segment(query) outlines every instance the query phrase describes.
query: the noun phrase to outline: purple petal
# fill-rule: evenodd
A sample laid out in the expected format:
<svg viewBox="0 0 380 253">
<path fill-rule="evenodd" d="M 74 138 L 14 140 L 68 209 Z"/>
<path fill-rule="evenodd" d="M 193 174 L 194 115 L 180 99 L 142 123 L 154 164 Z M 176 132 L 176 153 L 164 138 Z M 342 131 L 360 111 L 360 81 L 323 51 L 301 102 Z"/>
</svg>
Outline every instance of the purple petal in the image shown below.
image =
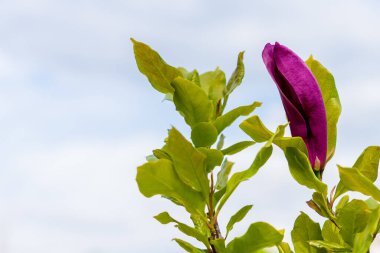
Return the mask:
<svg viewBox="0 0 380 253">
<path fill-rule="evenodd" d="M 326 114 L 321 92 L 316 80 L 304 61 L 288 48 L 277 43 L 274 46 L 268 43 L 265 47 L 263 53 L 263 60 L 270 74 L 278 87 L 280 94 L 290 125 L 291 132 L 293 136 L 299 136 L 303 138 L 307 147 L 310 161 L 313 167 L 317 156 L 321 163 L 321 168 L 323 168 L 326 160 L 327 144 L 327 127 Z"/>
</svg>

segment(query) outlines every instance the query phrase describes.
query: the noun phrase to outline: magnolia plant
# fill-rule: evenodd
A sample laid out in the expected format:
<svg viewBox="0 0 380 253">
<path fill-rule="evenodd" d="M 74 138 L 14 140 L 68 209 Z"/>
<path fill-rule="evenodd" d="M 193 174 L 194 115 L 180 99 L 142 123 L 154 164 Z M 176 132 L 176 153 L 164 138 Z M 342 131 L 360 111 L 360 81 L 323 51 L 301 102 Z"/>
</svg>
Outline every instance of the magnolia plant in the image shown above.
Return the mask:
<svg viewBox="0 0 380 253">
<path fill-rule="evenodd" d="M 189 71 L 181 67 L 176 68 L 167 64 L 158 53 L 145 44 L 132 39 L 136 61 L 140 72 L 146 76 L 153 87 L 165 95 L 166 100 L 173 102 L 175 107 L 191 130 L 189 138 L 174 127 L 170 129 L 162 147 L 153 150 L 151 155 L 147 156 L 147 162 L 137 168 L 136 180 L 140 191 L 146 198 L 158 195 L 181 207 L 189 214 L 189 220 L 185 222 L 176 220 L 167 212 L 163 212 L 153 217 L 162 224 L 173 223 L 182 233 L 199 241 L 199 245 L 193 245 L 181 239 L 174 239 L 185 252 L 196 253 L 244 253 L 265 252 L 269 249 L 282 253 L 317 253 L 340 252 L 367 253 L 380 228 L 380 189 L 373 183 L 377 179 L 380 154 L 380 146 L 371 146 L 365 149 L 352 167 L 338 166 L 340 180 L 330 191 L 322 179 L 322 175 L 335 151 L 337 132 L 337 124 L 341 110 L 341 105 L 332 74 L 312 56 L 305 62 L 292 51 L 279 43 L 267 44 L 264 49 L 262 55 L 265 66 L 277 86 L 289 123 L 283 125 L 279 125 L 275 131 L 270 131 L 257 115 L 251 116 L 240 123 L 240 127 L 252 140 L 242 141 L 224 148 L 224 130 L 240 117 L 249 115 L 262 103 L 256 102 L 224 112 L 231 93 L 242 83 L 244 75 L 243 52 L 239 53 L 236 68 L 227 82 L 224 71 L 218 69 L 200 74 L 197 70 Z M 306 204 L 326 220 L 321 225 L 302 212 L 295 221 L 291 234 L 293 246 L 283 241 L 285 230 L 279 230 L 265 222 L 254 222 L 244 234 L 231 240 L 228 236 L 236 223 L 242 221 L 253 205 L 244 206 L 232 216 L 227 224 L 220 224 L 218 220 L 228 200 L 240 183 L 254 176 L 270 157 L 274 144 L 284 152 L 291 175 L 301 185 L 314 190 L 312 197 Z M 263 143 L 249 168 L 232 174 L 233 163 L 229 157 L 256 143 Z M 347 193 L 351 191 L 355 191 L 369 197 L 367 200 L 351 199 Z M 292 136 L 285 136 L 285 128 L 289 125 Z"/>
</svg>

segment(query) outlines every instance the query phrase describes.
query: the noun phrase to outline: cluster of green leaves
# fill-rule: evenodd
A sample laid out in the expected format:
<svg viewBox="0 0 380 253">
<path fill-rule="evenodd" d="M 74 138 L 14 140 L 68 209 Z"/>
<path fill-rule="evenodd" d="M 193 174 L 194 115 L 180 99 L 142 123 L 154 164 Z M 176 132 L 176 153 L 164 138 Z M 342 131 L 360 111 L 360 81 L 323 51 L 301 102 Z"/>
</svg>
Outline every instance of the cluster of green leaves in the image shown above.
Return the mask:
<svg viewBox="0 0 380 253">
<path fill-rule="evenodd" d="M 225 229 L 227 235 L 222 237 L 217 219 L 224 205 L 240 183 L 254 176 L 257 172 L 266 162 L 272 154 L 272 142 L 277 141 L 278 137 L 283 135 L 285 126 L 280 126 L 277 131 L 267 138 L 248 169 L 236 173 L 230 176 L 233 164 L 227 157 L 237 153 L 254 144 L 254 141 L 242 141 L 225 148 L 223 147 L 224 139 L 223 131 L 241 116 L 247 116 L 262 103 L 256 102 L 224 112 L 230 95 L 242 82 L 244 75 L 243 52 L 239 53 L 235 70 L 227 82 L 224 72 L 218 68 L 200 75 L 197 70 L 189 71 L 181 67 L 176 68 L 166 63 L 158 53 L 145 44 L 132 39 L 136 61 L 140 72 L 146 76 L 153 87 L 158 91 L 164 94 L 166 99 L 173 102 L 177 110 L 191 129 L 191 141 L 187 139 L 174 127 L 169 130 L 168 135 L 162 148 L 153 150 L 153 154 L 148 157 L 147 162 L 138 168 L 136 178 L 140 192 L 147 197 L 158 195 L 163 197 L 184 208 L 189 214 L 192 224 L 188 225 L 173 218 L 166 212 L 161 213 L 154 217 L 161 223 L 166 224 L 173 223 L 182 232 L 186 235 L 194 238 L 203 244 L 205 248 L 201 249 L 181 239 L 174 239 L 186 252 L 243 253 L 261 252 L 265 248 L 282 245 L 283 231 L 279 230 L 264 222 L 258 222 L 251 224 L 245 234 L 226 242 L 227 236 L 234 226 L 244 218 L 252 207 L 250 204 L 242 208 L 231 217 Z M 214 175 L 217 171 L 217 177 L 214 181 Z"/>
<path fill-rule="evenodd" d="M 138 167 L 136 179 L 141 193 L 147 197 L 159 195 L 183 207 L 189 214 L 192 224 L 188 225 L 173 218 L 165 211 L 154 217 L 162 224 L 173 223 L 184 234 L 194 238 L 204 245 L 203 250 L 179 238 L 174 239 L 185 251 L 195 253 L 207 252 L 212 253 L 243 253 L 264 252 L 266 248 L 276 247 L 279 253 L 319 253 L 342 252 L 367 253 L 380 228 L 380 191 L 374 183 L 378 175 L 380 152 L 380 146 L 371 146 L 366 148 L 351 168 L 338 166 L 340 181 L 329 193 L 328 187 L 322 180 L 323 170 L 313 170 L 308 157 L 308 151 L 302 138 L 284 136 L 287 124 L 278 126 L 275 131 L 270 131 L 256 114 L 246 119 L 238 126 L 253 140 L 240 142 L 223 149 L 224 138 L 223 131 L 241 116 L 248 116 L 262 103 L 256 102 L 224 112 L 229 97 L 236 87 L 240 85 L 244 76 L 243 51 L 238 56 L 237 67 L 227 82 L 224 72 L 218 68 L 200 75 L 197 70 L 189 71 L 181 67 L 176 68 L 167 64 L 158 53 L 145 44 L 132 39 L 136 61 L 139 69 L 148 79 L 154 88 L 165 95 L 166 99 L 173 102 L 177 110 L 191 129 L 191 140 L 186 139 L 175 127 L 170 130 L 162 148 L 153 150 L 146 163 Z M 273 150 L 273 143 L 282 150 L 287 160 L 290 172 L 296 182 L 314 191 L 311 200 L 307 201 L 308 206 L 325 219 L 323 226 L 311 219 L 307 214 L 302 212 L 295 221 L 291 234 L 294 250 L 289 244 L 282 242 L 284 234 L 283 230 L 278 230 L 267 223 L 259 222 L 251 224 L 245 234 L 226 242 L 228 235 L 236 223 L 241 221 L 251 209 L 252 205 L 244 206 L 231 217 L 225 229 L 225 237 L 220 231 L 217 219 L 224 205 L 240 183 L 254 176 L 270 157 Z M 306 62 L 319 84 L 326 110 L 328 134 L 327 160 L 331 159 L 335 152 L 337 133 L 337 124 L 341 111 L 340 102 L 333 75 L 320 63 L 311 56 Z M 264 143 L 248 169 L 230 175 L 234 164 L 226 158 L 256 143 Z M 370 197 L 366 200 L 350 199 L 348 195 L 343 195 L 350 191 L 355 191 Z M 214 175 L 217 171 L 217 177 L 214 181 Z"/>
</svg>

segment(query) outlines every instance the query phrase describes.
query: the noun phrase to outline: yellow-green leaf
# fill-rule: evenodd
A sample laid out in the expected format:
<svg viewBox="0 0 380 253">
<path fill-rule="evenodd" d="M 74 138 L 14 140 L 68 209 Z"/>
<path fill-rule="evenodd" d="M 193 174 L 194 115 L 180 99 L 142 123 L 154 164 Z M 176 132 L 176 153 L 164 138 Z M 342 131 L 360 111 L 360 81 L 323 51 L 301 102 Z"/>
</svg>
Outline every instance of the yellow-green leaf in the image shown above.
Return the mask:
<svg viewBox="0 0 380 253">
<path fill-rule="evenodd" d="M 139 42 L 131 38 L 131 40 L 133 43 L 134 52 L 137 65 L 141 73 L 145 75 L 154 88 L 160 92 L 165 93 L 173 93 L 175 90 L 171 87 L 171 83 L 177 76 L 182 76 L 181 72 L 177 69 L 169 65 L 163 60 L 159 54 L 147 45 L 141 42 Z"/>
<path fill-rule="evenodd" d="M 207 176 L 206 171 L 205 156 L 194 148 L 178 130 L 173 127 L 169 132 L 169 134 L 165 151 L 169 154 L 173 162 L 174 168 L 182 182 L 189 186 L 193 189 L 202 193 L 206 201 L 208 201 L 209 185 Z"/>
<path fill-rule="evenodd" d="M 265 248 L 274 246 L 279 245 L 282 241 L 284 234 L 284 230 L 277 230 L 272 226 L 267 223 L 263 222 L 257 222 L 252 224 L 251 224 L 246 233 L 242 236 L 234 238 L 227 246 L 228 252 L 239 253 L 252 253 Z"/>
<path fill-rule="evenodd" d="M 213 111 L 211 102 L 208 98 L 206 94 L 199 86 L 192 82 L 180 77 L 175 78 L 171 84 L 174 89 L 173 100 L 177 110 L 184 116 L 185 120 L 188 125 L 193 126 L 198 123 L 203 122 L 207 122 L 210 120 L 212 111 Z"/>
<path fill-rule="evenodd" d="M 326 250 L 312 247 L 309 243 L 309 241 L 314 240 L 322 240 L 322 236 L 321 231 L 319 224 L 315 222 L 305 213 L 301 212 L 301 213 L 297 218 L 294 224 L 293 230 L 291 231 L 291 235 L 295 251 L 295 253 L 326 253 Z"/>
<path fill-rule="evenodd" d="M 214 124 L 220 134 L 226 127 L 227 127 L 233 123 L 238 117 L 243 116 L 247 116 L 251 113 L 252 113 L 254 109 L 262 105 L 261 104 L 260 102 L 255 102 L 250 105 L 245 106 L 241 106 L 234 109 L 219 117 L 215 120 Z"/>
<path fill-rule="evenodd" d="M 243 207 L 232 216 L 229 221 L 226 227 L 226 238 L 231 230 L 232 230 L 234 225 L 242 220 L 246 216 L 248 212 L 252 209 L 253 205 L 247 205 Z"/>
<path fill-rule="evenodd" d="M 327 185 L 320 181 L 315 175 L 311 167 L 308 157 L 303 153 L 297 149 L 293 147 L 289 147 L 285 149 L 285 155 L 288 162 L 289 167 L 291 174 L 296 181 L 300 184 L 312 189 L 316 190 L 324 196 L 328 195 L 327 194 Z"/>
<path fill-rule="evenodd" d="M 316 79 L 320 88 L 325 106 L 326 112 L 327 123 L 328 133 L 328 139 L 327 160 L 331 159 L 335 151 L 336 142 L 337 134 L 337 124 L 341 111 L 341 106 L 339 96 L 335 85 L 335 81 L 333 75 L 319 62 L 310 56 L 306 63 L 312 72 Z"/>
<path fill-rule="evenodd" d="M 265 126 L 258 116 L 255 115 L 245 120 L 240 124 L 240 128 L 256 142 L 264 142 L 269 140 L 275 134 L 267 128 Z M 278 135 L 274 138 L 273 143 L 283 150 L 289 147 L 294 147 L 302 151 L 303 153 L 308 154 L 305 144 L 301 137 L 285 137 L 282 135 Z"/>
<path fill-rule="evenodd" d="M 237 64 L 236 68 L 232 74 L 228 82 L 226 92 L 226 96 L 227 96 L 232 93 L 234 89 L 240 85 L 244 77 L 245 71 L 245 69 L 243 61 L 244 55 L 244 51 L 243 51 L 238 54 Z"/>
<path fill-rule="evenodd" d="M 217 67 L 214 71 L 210 71 L 202 74 L 199 76 L 201 89 L 202 88 L 211 100 L 217 101 L 223 98 L 225 92 L 226 86 L 226 78 L 224 72 L 222 71 L 218 68 Z"/>
<path fill-rule="evenodd" d="M 179 204 L 183 206 L 191 213 L 204 213 L 205 203 L 202 196 L 199 192 L 193 190 L 181 181 L 176 172 L 171 161 L 166 159 L 161 159 L 154 161 L 145 163 L 144 165 L 138 167 L 136 179 L 140 192 L 146 197 L 151 197 L 155 195 L 161 195 L 174 200 Z"/>
</svg>

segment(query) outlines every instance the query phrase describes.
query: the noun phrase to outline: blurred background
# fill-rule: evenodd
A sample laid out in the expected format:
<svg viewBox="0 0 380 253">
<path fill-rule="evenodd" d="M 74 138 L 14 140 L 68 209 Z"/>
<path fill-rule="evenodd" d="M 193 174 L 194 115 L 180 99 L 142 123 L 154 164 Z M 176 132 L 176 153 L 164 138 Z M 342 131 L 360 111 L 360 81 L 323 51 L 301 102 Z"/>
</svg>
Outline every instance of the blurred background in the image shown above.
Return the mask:
<svg viewBox="0 0 380 253">
<path fill-rule="evenodd" d="M 203 72 L 220 67 L 229 76 L 235 68 L 238 51 L 245 50 L 246 75 L 243 83 L 229 99 L 229 108 L 250 103 L 255 100 L 264 102 L 263 106 L 255 111 L 271 129 L 286 121 L 279 95 L 261 60 L 261 53 L 265 43 L 278 41 L 291 48 L 306 60 L 311 53 L 334 74 L 343 108 L 339 123 L 336 155 L 325 170 L 325 179 L 331 188 L 338 180 L 336 164 L 351 166 L 366 146 L 379 144 L 380 102 L 380 2 L 374 0 L 300 1 L 238 1 L 162 0 L 158 1 L 84 0 L 14 0 L 10 1 L 2 0 L 0 4 L 0 253 L 108 253 L 141 252 L 172 253 L 181 251 L 170 239 L 176 236 L 185 239 L 171 225 L 163 226 L 151 217 L 163 211 L 168 211 L 179 220 L 188 221 L 183 210 L 158 197 L 146 199 L 138 191 L 135 179 L 136 167 L 144 163 L 151 150 L 162 146 L 168 127 L 175 126 L 189 137 L 189 130 L 170 102 L 163 102 L 163 96 L 152 88 L 145 77 L 140 74 L 135 64 L 130 37 L 145 42 L 158 51 L 169 64 Z M 316 220 L 320 219 L 304 203 L 311 197 L 311 191 L 296 184 L 289 174 L 282 152 L 276 149 L 272 158 L 253 179 L 242 184 L 221 214 L 220 223 L 223 229 L 229 217 L 243 205 L 253 204 L 254 208 L 244 222 L 237 224 L 230 238 L 244 233 L 250 223 L 256 221 L 268 221 L 276 227 L 286 229 L 286 240 L 290 241 L 289 235 L 293 222 L 301 209 Z M 260 144 L 230 159 L 235 161 L 235 171 L 248 168 Z M 226 145 L 248 139 L 235 123 L 226 133 Z"/>
</svg>

